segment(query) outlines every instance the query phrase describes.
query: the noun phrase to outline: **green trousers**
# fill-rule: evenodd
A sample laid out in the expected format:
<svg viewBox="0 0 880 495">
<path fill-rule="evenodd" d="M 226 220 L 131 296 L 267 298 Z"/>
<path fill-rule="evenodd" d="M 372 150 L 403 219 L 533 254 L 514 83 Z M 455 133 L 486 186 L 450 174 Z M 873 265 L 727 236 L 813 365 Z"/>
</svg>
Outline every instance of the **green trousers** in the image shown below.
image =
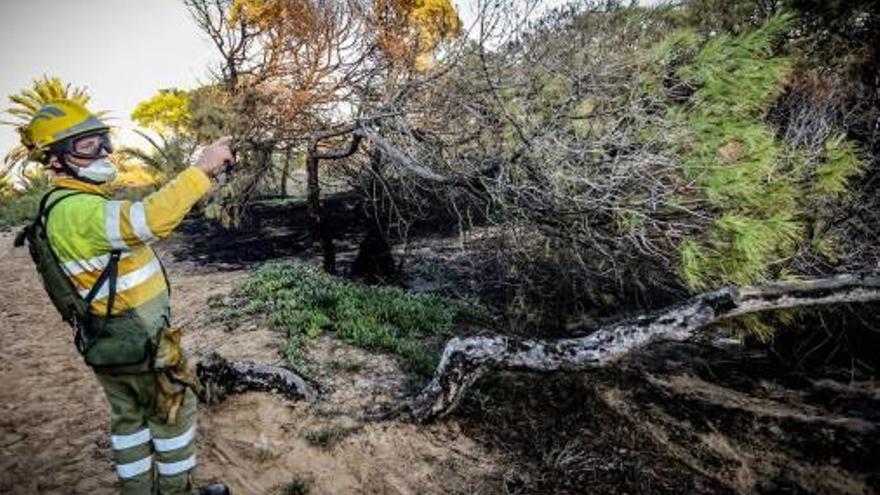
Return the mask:
<svg viewBox="0 0 880 495">
<path fill-rule="evenodd" d="M 188 388 L 174 424 L 167 424 L 154 415 L 154 408 L 156 388 L 156 372 L 151 372 L 113 375 L 95 372 L 111 406 L 111 443 L 122 495 L 193 494 L 192 472 L 195 465 L 196 409 L 196 398 L 193 392 Z"/>
</svg>

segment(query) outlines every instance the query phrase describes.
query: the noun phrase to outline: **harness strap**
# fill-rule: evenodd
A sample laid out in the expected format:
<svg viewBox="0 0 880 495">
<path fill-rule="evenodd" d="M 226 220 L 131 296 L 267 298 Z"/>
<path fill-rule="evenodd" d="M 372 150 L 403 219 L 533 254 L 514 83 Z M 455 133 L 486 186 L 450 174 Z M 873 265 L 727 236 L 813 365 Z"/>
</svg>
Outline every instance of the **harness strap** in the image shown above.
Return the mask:
<svg viewBox="0 0 880 495">
<path fill-rule="evenodd" d="M 38 209 L 38 215 L 35 221 L 42 221 L 45 228 L 47 222 L 49 213 L 54 207 L 65 199 L 78 195 L 87 194 L 96 195 L 82 191 L 73 191 L 69 194 L 67 194 L 58 199 L 47 206 L 46 205 L 53 192 L 60 190 L 65 190 L 62 188 L 54 188 L 45 194 L 40 203 Z"/>
<path fill-rule="evenodd" d="M 99 276 L 84 299 L 89 306 L 105 282 L 109 279 L 109 290 L 107 310 L 104 321 L 104 326 L 110 317 L 116 293 L 116 282 L 118 274 L 118 264 L 121 254 L 121 250 L 112 250 L 110 254 L 110 259 L 108 264 Z M 63 188 L 55 188 L 46 193 L 42 199 L 39 206 L 37 219 L 34 221 L 42 221 L 45 233 L 48 222 L 48 216 L 52 209 L 64 200 L 73 196 L 85 194 L 104 197 L 104 196 L 92 193 L 81 191 L 74 191 L 50 203 L 47 208 L 46 204 L 52 193 Z M 90 340 L 93 335 L 86 335 L 86 338 Z"/>
<path fill-rule="evenodd" d="M 120 258 L 121 252 L 120 250 L 113 250 L 111 254 L 107 269 L 104 270 L 109 272 L 109 294 L 108 298 L 106 318 L 109 319 L 114 302 L 114 300 L 116 293 L 116 286 L 118 274 L 118 262 Z"/>
<path fill-rule="evenodd" d="M 66 195 L 55 201 L 47 207 L 46 205 L 52 193 L 63 188 L 53 188 L 45 194 L 42 197 L 38 206 L 37 215 L 34 220 L 19 233 L 15 239 L 14 244 L 15 247 L 20 247 L 24 245 L 24 242 L 29 230 L 33 228 L 33 226 L 39 222 L 42 222 L 44 229 L 48 219 L 48 215 L 52 208 L 66 198 L 80 194 L 88 194 L 88 193 L 76 191 Z"/>
</svg>

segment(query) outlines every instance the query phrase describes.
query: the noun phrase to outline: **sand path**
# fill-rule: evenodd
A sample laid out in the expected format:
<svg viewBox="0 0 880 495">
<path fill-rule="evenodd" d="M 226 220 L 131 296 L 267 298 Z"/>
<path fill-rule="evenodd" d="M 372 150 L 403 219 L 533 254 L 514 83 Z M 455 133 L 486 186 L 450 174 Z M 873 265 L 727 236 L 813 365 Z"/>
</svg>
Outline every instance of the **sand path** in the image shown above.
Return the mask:
<svg viewBox="0 0 880 495">
<path fill-rule="evenodd" d="M 323 392 L 320 399 L 312 404 L 286 402 L 268 394 L 248 393 L 200 410 L 198 481 L 225 480 L 239 494 L 292 493 L 335 494 L 355 493 L 400 494 L 497 492 L 499 460 L 461 433 L 454 421 L 428 427 L 392 422 L 378 424 L 361 421 L 360 412 L 376 403 L 405 394 L 405 378 L 390 358 L 368 354 L 325 338 L 314 346 L 317 362 L 356 362 L 356 368 L 333 372 L 315 371 Z M 70 330 L 62 323 L 45 295 L 25 249 L 12 249 L 12 233 L 1 233 L 0 238 L 0 325 L 0 494 L 109 494 L 117 492 L 108 434 L 109 406 L 89 368 L 84 365 L 72 344 Z M 172 261 L 160 250 L 172 280 L 174 318 L 187 332 L 187 346 L 196 353 L 217 350 L 226 357 L 280 363 L 277 352 L 280 336 L 255 324 L 230 330 L 206 318 L 208 296 L 224 293 L 247 275 L 245 271 L 219 271 Z"/>
</svg>

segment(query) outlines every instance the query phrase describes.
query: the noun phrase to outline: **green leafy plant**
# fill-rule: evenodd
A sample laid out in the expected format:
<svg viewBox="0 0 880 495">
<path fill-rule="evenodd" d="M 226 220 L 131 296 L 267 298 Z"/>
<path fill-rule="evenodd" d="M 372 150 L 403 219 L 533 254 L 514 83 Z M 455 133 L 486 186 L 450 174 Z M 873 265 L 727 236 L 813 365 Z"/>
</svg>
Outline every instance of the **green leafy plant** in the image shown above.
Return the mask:
<svg viewBox="0 0 880 495">
<path fill-rule="evenodd" d="M 437 357 L 430 343 L 449 334 L 456 317 L 479 310 L 463 304 L 435 296 L 409 294 L 398 288 L 364 286 L 330 276 L 314 268 L 292 262 L 266 264 L 257 269 L 246 282 L 232 291 L 226 309 L 217 318 L 226 318 L 232 315 L 264 315 L 266 320 L 272 327 L 285 330 L 288 338 L 283 351 L 293 366 L 302 366 L 304 359 L 304 349 L 309 341 L 326 332 L 331 332 L 351 344 L 363 348 L 390 352 L 402 357 L 408 368 L 421 376 L 429 375 L 433 371 Z"/>
<path fill-rule="evenodd" d="M 678 145 L 684 180 L 696 183 L 713 216 L 708 229 L 699 235 L 686 238 L 680 245 L 680 274 L 691 289 L 702 290 L 729 284 L 746 285 L 776 277 L 774 269 L 793 257 L 804 242 L 816 203 L 845 195 L 849 179 L 860 173 L 862 166 L 851 143 L 838 136 L 827 140 L 824 160 L 814 165 L 777 137 L 766 117 L 769 108 L 782 91 L 793 66 L 792 60 L 774 53 L 772 46 L 792 25 L 793 18 L 785 13 L 769 18 L 761 27 L 736 36 L 720 35 L 710 40 L 675 71 L 680 82 L 696 90 L 685 106 L 671 106 L 668 115 L 680 138 Z M 676 47 L 691 46 L 695 37 L 676 32 L 656 51 L 659 62 L 672 63 Z"/>
</svg>

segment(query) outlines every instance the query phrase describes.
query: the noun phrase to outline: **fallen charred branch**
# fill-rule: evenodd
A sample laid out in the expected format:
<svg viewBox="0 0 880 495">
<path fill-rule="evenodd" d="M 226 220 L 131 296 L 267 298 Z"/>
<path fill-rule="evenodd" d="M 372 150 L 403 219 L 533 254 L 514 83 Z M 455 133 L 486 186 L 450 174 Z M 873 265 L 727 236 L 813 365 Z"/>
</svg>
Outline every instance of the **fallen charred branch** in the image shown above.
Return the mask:
<svg viewBox="0 0 880 495">
<path fill-rule="evenodd" d="M 795 307 L 880 300 L 880 271 L 854 274 L 845 274 L 829 278 L 771 284 L 739 288 L 729 287 L 699 295 L 681 304 L 650 314 L 642 315 L 602 327 L 586 337 L 555 340 L 528 340 L 502 336 L 483 336 L 451 339 L 447 344 L 432 380 L 407 406 L 415 421 L 426 422 L 443 416 L 455 409 L 466 392 L 480 376 L 491 370 L 502 370 L 543 372 L 583 370 L 608 364 L 625 355 L 661 339 L 679 341 L 692 337 L 697 330 L 724 319 L 756 312 Z"/>
<path fill-rule="evenodd" d="M 311 387 L 297 374 L 285 368 L 264 364 L 244 361 L 240 362 L 230 361 L 213 352 L 198 363 L 196 373 L 203 387 L 204 395 L 203 400 L 208 403 L 220 401 L 228 394 L 249 391 L 259 391 L 275 393 L 283 396 L 291 400 L 311 400 L 315 394 Z"/>
</svg>

